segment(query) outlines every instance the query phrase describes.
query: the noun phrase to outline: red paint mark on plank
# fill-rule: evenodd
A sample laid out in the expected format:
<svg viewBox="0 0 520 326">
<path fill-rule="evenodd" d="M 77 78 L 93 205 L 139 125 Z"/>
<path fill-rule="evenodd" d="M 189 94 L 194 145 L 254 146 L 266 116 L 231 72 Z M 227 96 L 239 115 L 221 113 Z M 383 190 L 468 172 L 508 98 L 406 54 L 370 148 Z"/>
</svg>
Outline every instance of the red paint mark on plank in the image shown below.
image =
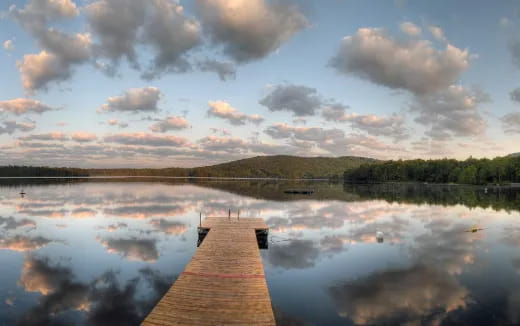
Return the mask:
<svg viewBox="0 0 520 326">
<path fill-rule="evenodd" d="M 264 274 L 220 274 L 204 273 L 200 273 L 185 271 L 181 274 L 196 276 L 210 277 L 227 278 L 241 278 L 245 279 L 254 278 L 258 278 L 262 279 L 264 278 Z"/>
</svg>

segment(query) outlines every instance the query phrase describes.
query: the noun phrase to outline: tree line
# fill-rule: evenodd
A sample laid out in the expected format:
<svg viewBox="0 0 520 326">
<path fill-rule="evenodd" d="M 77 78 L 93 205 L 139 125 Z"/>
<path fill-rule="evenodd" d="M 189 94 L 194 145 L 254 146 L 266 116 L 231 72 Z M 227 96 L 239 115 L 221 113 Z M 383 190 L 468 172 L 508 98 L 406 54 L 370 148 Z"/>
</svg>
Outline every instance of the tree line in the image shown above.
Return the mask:
<svg viewBox="0 0 520 326">
<path fill-rule="evenodd" d="M 439 183 L 454 183 L 476 185 L 495 184 L 516 183 L 520 182 L 520 156 L 508 156 L 491 159 L 476 159 L 472 158 L 462 161 L 451 159 L 427 160 L 418 159 L 414 160 L 403 160 L 378 162 L 373 164 L 364 164 L 356 168 L 345 171 L 344 178 L 345 182 L 358 183 L 389 182 L 416 182 Z"/>
<path fill-rule="evenodd" d="M 0 177 L 80 177 L 89 175 L 88 171 L 82 169 L 70 168 L 60 168 L 36 166 L 15 166 L 11 165 L 9 166 L 0 166 Z"/>
</svg>

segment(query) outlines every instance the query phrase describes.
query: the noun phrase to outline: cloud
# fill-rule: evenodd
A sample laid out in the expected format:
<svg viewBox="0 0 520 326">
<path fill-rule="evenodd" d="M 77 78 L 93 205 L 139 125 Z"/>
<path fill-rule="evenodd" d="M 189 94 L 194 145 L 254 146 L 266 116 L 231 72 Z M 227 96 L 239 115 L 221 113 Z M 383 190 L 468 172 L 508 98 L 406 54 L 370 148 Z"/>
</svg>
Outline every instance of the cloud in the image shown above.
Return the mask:
<svg viewBox="0 0 520 326">
<path fill-rule="evenodd" d="M 226 62 L 222 62 L 212 59 L 207 59 L 199 62 L 197 64 L 198 69 L 203 72 L 216 72 L 219 77 L 221 81 L 225 81 L 229 79 L 236 79 L 236 67 L 232 63 Z"/>
<path fill-rule="evenodd" d="M 346 107 L 339 105 L 335 105 L 323 108 L 322 115 L 326 121 L 343 122 L 347 122 L 351 124 L 352 128 L 366 132 L 370 135 L 390 137 L 397 141 L 407 138 L 409 136 L 409 132 L 405 126 L 405 118 L 394 113 L 391 117 L 379 116 L 374 114 L 362 115 L 354 113 L 350 114 L 346 114 Z"/>
<path fill-rule="evenodd" d="M 4 126 L 0 125 L 0 135 L 3 134 L 12 134 L 17 131 L 23 132 L 27 132 L 33 130 L 37 126 L 33 123 L 19 123 L 15 121 L 5 121 L 4 120 L 3 125 Z"/>
<path fill-rule="evenodd" d="M 314 115 L 321 106 L 322 104 L 322 100 L 318 95 L 316 89 L 298 85 L 291 85 L 288 84 L 284 85 L 279 85 L 274 87 L 269 94 L 259 101 L 260 104 L 266 107 L 271 111 L 286 111 L 291 112 L 296 116 L 307 116 Z"/>
<path fill-rule="evenodd" d="M 52 240 L 45 238 L 41 236 L 35 236 L 35 237 L 20 235 L 16 235 L 11 237 L 6 236 L 4 237 L 0 236 L 0 249 L 24 252 L 22 251 L 30 251 L 39 249 L 43 247 L 52 242 Z"/>
<path fill-rule="evenodd" d="M 311 240 L 291 240 L 286 244 L 270 246 L 269 250 L 267 252 L 267 260 L 272 266 L 287 269 L 303 269 L 313 267 L 320 254 L 319 250 Z"/>
<path fill-rule="evenodd" d="M 504 129 L 504 132 L 508 134 L 513 134 L 520 133 L 520 113 L 518 112 L 512 112 L 507 114 L 500 118 L 501 121 Z"/>
<path fill-rule="evenodd" d="M 233 125 L 243 125 L 249 122 L 257 124 L 261 123 L 264 119 L 260 115 L 256 114 L 252 115 L 247 115 L 241 112 L 234 108 L 228 103 L 224 101 L 208 101 L 209 108 L 207 114 L 210 116 L 216 117 L 224 119 L 228 121 Z"/>
<path fill-rule="evenodd" d="M 294 34 L 308 26 L 307 20 L 296 5 L 288 1 L 244 0 L 197 0 L 197 8 L 204 28 L 215 44 L 222 44 L 225 53 L 237 62 L 242 63 L 262 58 L 279 48 L 281 44 L 291 38 Z"/>
<path fill-rule="evenodd" d="M 12 40 L 7 40 L 3 42 L 3 46 L 5 50 L 11 52 L 15 50 L 14 41 Z"/>
<path fill-rule="evenodd" d="M 35 221 L 34 221 L 30 219 L 16 219 L 12 217 L 1 217 L 0 215 L 0 226 L 1 226 L 6 230 L 14 230 L 18 228 L 27 227 L 25 226 L 35 227 L 36 225 Z"/>
<path fill-rule="evenodd" d="M 264 130 L 265 133 L 276 139 L 281 139 L 286 138 L 293 137 L 299 140 L 310 141 L 317 141 L 321 142 L 333 139 L 341 138 L 345 136 L 344 132 L 339 129 L 326 129 L 319 127 L 296 127 L 281 123 L 277 123 L 269 127 Z"/>
<path fill-rule="evenodd" d="M 418 265 L 408 269 L 398 270 L 390 270 L 372 275 L 329 288 L 329 293 L 337 308 L 339 315 L 345 318 L 349 318 L 356 324 L 364 325 L 375 324 L 403 324 L 407 322 L 419 322 L 426 319 L 426 316 L 442 318 L 443 314 L 457 309 L 466 307 L 466 300 L 469 295 L 468 290 L 461 286 L 455 278 L 428 267 Z"/>
<path fill-rule="evenodd" d="M 47 89 L 48 83 L 52 81 L 62 81 L 71 78 L 73 66 L 86 62 L 92 57 L 91 48 L 92 44 L 89 34 L 67 34 L 48 26 L 54 20 L 58 20 L 72 18 L 78 15 L 79 11 L 73 2 L 69 0 L 30 0 L 23 9 L 17 9 L 15 5 L 10 8 L 10 15 L 15 20 L 35 38 L 43 50 L 37 54 L 28 54 L 16 63 L 21 74 L 23 87 L 30 92 L 40 89 Z"/>
<path fill-rule="evenodd" d="M 461 50 L 454 46 L 447 44 L 444 51 L 434 49 L 429 41 L 421 40 L 408 40 L 404 41 L 395 39 L 387 35 L 384 30 L 375 28 L 360 28 L 355 35 L 343 38 L 338 53 L 330 60 L 330 65 L 341 73 L 350 74 L 393 89 L 405 89 L 417 94 L 429 93 L 448 87 L 459 79 L 460 74 L 469 67 L 469 54 L 467 50 Z"/>
<path fill-rule="evenodd" d="M 188 51 L 200 44 L 200 28 L 197 21 L 184 16 L 183 7 L 175 1 L 162 0 L 140 1 L 118 0 L 98 0 L 86 6 L 85 10 L 90 27 L 100 41 L 100 45 L 96 47 L 97 55 L 110 59 L 112 67 L 108 67 L 108 71 L 113 72 L 120 59 L 124 57 L 131 63 L 134 68 L 140 68 L 136 52 L 136 45 L 146 45 L 151 48 L 153 58 L 141 77 L 148 79 L 154 78 L 166 72 L 184 72 L 192 68 L 186 58 Z M 124 12 L 119 8 L 125 8 Z"/>
<path fill-rule="evenodd" d="M 128 127 L 128 123 L 121 121 L 119 121 L 115 119 L 111 119 L 107 121 L 110 126 L 118 126 L 120 128 L 124 128 Z"/>
<path fill-rule="evenodd" d="M 71 135 L 71 139 L 74 141 L 82 143 L 89 142 L 91 142 L 97 140 L 97 135 L 93 133 L 81 132 L 76 132 Z"/>
<path fill-rule="evenodd" d="M 198 141 L 201 146 L 203 150 L 212 151 L 238 152 L 242 152 L 247 150 L 248 144 L 246 141 L 240 138 L 232 137 L 218 137 L 210 135 L 203 138 Z"/>
<path fill-rule="evenodd" d="M 418 26 L 411 22 L 403 22 L 400 24 L 400 28 L 402 32 L 403 32 L 409 36 L 413 37 L 417 37 L 421 35 L 422 31 L 422 29 Z"/>
<path fill-rule="evenodd" d="M 156 53 L 152 64 L 144 74 L 144 78 L 153 78 L 165 72 L 184 72 L 190 70 L 191 66 L 186 59 L 185 56 L 188 51 L 198 45 L 200 41 L 200 27 L 196 20 L 188 18 L 183 15 L 183 7 L 176 2 L 165 0 L 151 0 L 153 14 L 144 26 L 144 40 L 155 49 Z"/>
<path fill-rule="evenodd" d="M 130 113 L 157 111 L 158 110 L 157 106 L 162 94 L 158 88 L 152 87 L 146 87 L 144 88 L 135 88 L 127 90 L 123 95 L 108 98 L 107 103 L 102 105 L 98 110 L 98 112 L 132 112 Z"/>
<path fill-rule="evenodd" d="M 489 96 L 478 89 L 467 89 L 461 86 L 452 85 L 447 88 L 434 93 L 415 96 L 410 106 L 410 110 L 418 114 L 415 121 L 431 128 L 426 134 L 434 139 L 441 140 L 448 139 L 454 136 L 476 136 L 484 134 L 487 127 L 487 122 L 482 117 L 479 112 L 479 105 L 485 102 L 489 101 Z"/>
<path fill-rule="evenodd" d="M 17 98 L 10 100 L 4 101 L 0 101 L 0 112 L 12 113 L 16 115 L 21 115 L 27 113 L 35 113 L 40 114 L 47 111 L 58 110 L 58 108 L 52 107 L 44 104 L 36 100 L 21 98 Z"/>
<path fill-rule="evenodd" d="M 188 144 L 188 140 L 184 138 L 175 136 L 166 135 L 162 136 L 151 134 L 139 132 L 137 133 L 127 133 L 111 135 L 104 137 L 104 141 L 107 142 L 116 143 L 126 145 L 133 145 L 156 146 L 167 146 L 180 147 L 184 146 Z"/>
<path fill-rule="evenodd" d="M 144 239 L 131 238 L 127 239 L 99 239 L 102 245 L 106 248 L 109 253 L 114 253 L 118 254 L 127 259 L 133 261 L 153 262 L 158 259 L 159 255 L 156 245 L 156 240 L 152 239 Z"/>
<path fill-rule="evenodd" d="M 169 221 L 165 219 L 154 219 L 150 221 L 150 223 L 154 228 L 166 234 L 171 235 L 179 235 L 184 233 L 187 231 L 187 227 L 184 223 L 173 221 Z"/>
<path fill-rule="evenodd" d="M 150 125 L 150 130 L 154 132 L 159 132 L 163 133 L 172 130 L 179 130 L 183 129 L 190 128 L 190 125 L 188 121 L 184 117 L 178 116 L 171 116 L 159 121 L 151 126 Z"/>
<path fill-rule="evenodd" d="M 41 134 L 36 134 L 25 136 L 23 136 L 18 138 L 19 140 L 28 141 L 40 140 L 43 141 L 61 141 L 68 140 L 69 138 L 65 133 L 59 132 L 49 132 L 51 133 Z"/>
<path fill-rule="evenodd" d="M 517 88 L 510 92 L 510 97 L 511 101 L 520 103 L 520 88 Z"/>
<path fill-rule="evenodd" d="M 429 30 L 432 35 L 436 40 L 441 41 L 445 41 L 446 39 L 443 31 L 440 27 L 431 25 L 430 27 L 429 25 Z"/>
</svg>

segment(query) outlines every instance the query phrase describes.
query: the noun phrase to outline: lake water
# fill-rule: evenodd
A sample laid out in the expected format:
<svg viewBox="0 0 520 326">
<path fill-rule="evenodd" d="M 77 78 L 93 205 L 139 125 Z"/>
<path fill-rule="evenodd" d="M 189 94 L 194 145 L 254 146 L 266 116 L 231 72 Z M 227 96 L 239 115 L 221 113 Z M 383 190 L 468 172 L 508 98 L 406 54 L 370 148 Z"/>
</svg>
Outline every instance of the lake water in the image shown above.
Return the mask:
<svg viewBox="0 0 520 326">
<path fill-rule="evenodd" d="M 160 182 L 143 179 L 126 180 L 18 180 L 0 180 L 0 325 L 138 325 L 182 271 L 196 250 L 199 211 L 205 216 L 227 216 L 229 207 L 235 215 L 239 208 L 243 217 L 262 217 L 270 227 L 269 248 L 261 252 L 273 305 L 279 325 L 520 325 L 520 190 L 468 188 L 454 186 L 404 185 L 347 186 L 322 182 L 300 184 L 268 181 L 212 181 L 192 183 L 175 180 Z M 314 195 L 285 195 L 282 190 L 296 187 L 314 188 Z M 383 233 L 382 243 L 376 240 L 377 231 Z M 22 188 L 27 194 L 22 198 L 19 193 Z"/>
</svg>

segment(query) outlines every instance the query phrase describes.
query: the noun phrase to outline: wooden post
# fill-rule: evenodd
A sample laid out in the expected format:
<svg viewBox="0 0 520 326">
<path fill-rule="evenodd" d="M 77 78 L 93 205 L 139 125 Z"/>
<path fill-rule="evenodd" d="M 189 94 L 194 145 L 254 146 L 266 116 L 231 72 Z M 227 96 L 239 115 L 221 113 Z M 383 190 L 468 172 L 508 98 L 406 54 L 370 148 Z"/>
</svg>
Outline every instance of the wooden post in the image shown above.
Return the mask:
<svg viewBox="0 0 520 326">
<path fill-rule="evenodd" d="M 230 219 L 230 216 L 231 212 L 229 207 L 228 212 L 228 219 Z"/>
<path fill-rule="evenodd" d="M 201 227 L 202 226 L 201 221 L 201 217 L 202 213 L 200 211 L 199 220 L 199 226 Z"/>
<path fill-rule="evenodd" d="M 239 221 L 240 217 L 240 209 L 238 209 L 237 218 Z"/>
</svg>

